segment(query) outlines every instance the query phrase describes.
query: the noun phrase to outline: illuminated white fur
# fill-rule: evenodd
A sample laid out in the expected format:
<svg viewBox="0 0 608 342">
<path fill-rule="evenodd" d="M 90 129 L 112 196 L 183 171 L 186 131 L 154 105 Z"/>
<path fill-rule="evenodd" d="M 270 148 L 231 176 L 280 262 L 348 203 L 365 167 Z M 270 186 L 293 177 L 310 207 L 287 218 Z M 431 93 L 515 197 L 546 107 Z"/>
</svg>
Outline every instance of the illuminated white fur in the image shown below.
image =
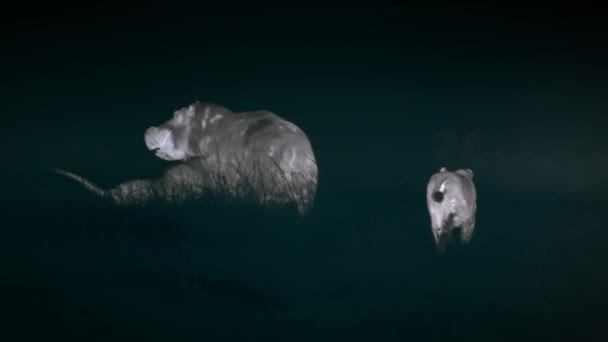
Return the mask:
<svg viewBox="0 0 608 342">
<path fill-rule="evenodd" d="M 475 224 L 476 206 L 477 199 L 475 186 L 473 180 L 473 172 L 469 169 L 462 169 L 452 172 L 447 171 L 444 167 L 430 178 L 427 188 L 427 206 L 431 220 L 434 240 L 439 250 L 443 250 L 443 245 L 451 235 L 452 231 L 455 227 L 461 227 L 461 242 L 465 243 L 469 242 L 472 236 Z"/>
</svg>

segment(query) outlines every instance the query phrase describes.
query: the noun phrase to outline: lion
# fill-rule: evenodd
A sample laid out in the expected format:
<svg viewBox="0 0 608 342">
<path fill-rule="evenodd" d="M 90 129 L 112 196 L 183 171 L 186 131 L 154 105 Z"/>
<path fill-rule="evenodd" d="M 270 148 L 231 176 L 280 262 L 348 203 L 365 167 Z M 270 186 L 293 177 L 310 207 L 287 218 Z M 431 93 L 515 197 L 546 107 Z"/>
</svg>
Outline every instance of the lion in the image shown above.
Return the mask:
<svg viewBox="0 0 608 342">
<path fill-rule="evenodd" d="M 95 194 L 109 199 L 120 204 L 145 203 L 153 199 L 161 199 L 173 202 L 212 192 L 243 199 L 251 200 L 264 205 L 284 205 L 295 204 L 299 213 L 304 216 L 312 207 L 317 189 L 318 168 L 309 138 L 299 127 L 269 111 L 263 110 L 235 113 L 217 104 L 196 102 L 174 112 L 173 118 L 157 126 L 150 127 L 145 131 L 144 138 L 146 147 L 162 160 L 181 162 L 177 165 L 169 168 L 160 179 L 128 181 L 108 190 L 102 189 L 81 176 L 59 169 L 54 170 L 77 181 Z"/>
<path fill-rule="evenodd" d="M 439 172 L 432 176 L 427 186 L 427 207 L 430 215 L 434 240 L 437 247 L 441 253 L 444 249 L 444 245 L 450 240 L 453 229 L 457 227 L 461 227 L 460 235 L 462 244 L 468 243 L 472 237 L 475 225 L 475 220 L 477 201 L 476 189 L 473 180 L 473 171 L 470 169 L 460 169 L 453 172 L 447 171 L 446 167 L 442 167 Z"/>
</svg>

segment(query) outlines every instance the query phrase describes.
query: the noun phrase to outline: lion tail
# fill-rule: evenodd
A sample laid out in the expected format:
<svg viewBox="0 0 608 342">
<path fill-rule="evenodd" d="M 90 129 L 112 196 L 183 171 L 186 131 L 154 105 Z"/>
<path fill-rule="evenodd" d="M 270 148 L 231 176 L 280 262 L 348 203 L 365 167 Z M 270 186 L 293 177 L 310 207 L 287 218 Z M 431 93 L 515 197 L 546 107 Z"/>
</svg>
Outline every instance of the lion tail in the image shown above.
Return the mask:
<svg viewBox="0 0 608 342">
<path fill-rule="evenodd" d="M 61 169 L 53 168 L 52 171 L 58 174 L 60 174 L 74 180 L 84 186 L 84 187 L 98 196 L 103 197 L 108 197 L 108 192 L 98 186 L 85 178 L 70 172 Z"/>
</svg>

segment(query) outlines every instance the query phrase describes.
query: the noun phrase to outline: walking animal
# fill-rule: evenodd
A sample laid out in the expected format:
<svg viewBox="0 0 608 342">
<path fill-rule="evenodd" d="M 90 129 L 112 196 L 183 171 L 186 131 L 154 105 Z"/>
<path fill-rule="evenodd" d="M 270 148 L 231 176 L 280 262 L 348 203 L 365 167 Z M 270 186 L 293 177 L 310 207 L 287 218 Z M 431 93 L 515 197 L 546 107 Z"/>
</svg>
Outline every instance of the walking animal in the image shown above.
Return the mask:
<svg viewBox="0 0 608 342">
<path fill-rule="evenodd" d="M 452 231 L 457 227 L 461 227 L 460 234 L 462 244 L 468 243 L 471 240 L 475 226 L 476 204 L 477 199 L 476 190 L 473 180 L 473 171 L 469 169 L 462 169 L 452 172 L 446 170 L 443 166 L 439 172 L 432 176 L 427 186 L 427 207 L 430 215 L 434 240 L 439 251 L 443 252 L 445 245 L 451 239 Z"/>
<path fill-rule="evenodd" d="M 168 169 L 160 179 L 150 180 L 133 180 L 122 183 L 111 189 L 105 190 L 79 175 L 58 169 L 54 170 L 77 181 L 95 194 L 121 204 L 144 203 L 158 199 L 172 202 L 190 199 L 213 192 L 251 201 L 264 205 L 281 205 L 296 204 L 299 214 L 304 215 L 312 208 L 317 187 L 318 170 L 311 144 L 306 135 L 299 127 L 271 112 L 262 110 L 235 114 L 226 108 L 216 104 L 196 102 L 189 106 L 175 111 L 172 119 L 156 127 L 149 127 L 144 136 L 146 147 L 162 160 L 182 162 Z"/>
</svg>

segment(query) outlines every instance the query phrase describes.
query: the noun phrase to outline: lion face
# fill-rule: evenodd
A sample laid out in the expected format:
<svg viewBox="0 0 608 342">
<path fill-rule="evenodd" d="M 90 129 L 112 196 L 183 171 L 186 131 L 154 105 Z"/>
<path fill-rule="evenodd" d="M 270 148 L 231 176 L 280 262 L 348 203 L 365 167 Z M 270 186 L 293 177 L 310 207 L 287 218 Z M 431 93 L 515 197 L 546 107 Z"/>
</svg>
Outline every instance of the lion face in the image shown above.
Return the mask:
<svg viewBox="0 0 608 342">
<path fill-rule="evenodd" d="M 146 145 L 149 150 L 154 152 L 156 156 L 164 160 L 172 161 L 179 160 L 184 160 L 188 159 L 190 155 L 189 151 L 188 140 L 189 130 L 191 126 L 191 121 L 194 116 L 195 110 L 194 105 L 174 111 L 174 117 L 170 120 L 158 126 L 153 126 L 147 129 L 144 136 Z"/>
<path fill-rule="evenodd" d="M 445 168 L 441 168 L 440 172 L 432 176 L 427 186 L 427 204 L 431 220 L 434 239 L 437 246 L 442 250 L 444 244 L 448 243 L 451 238 L 452 232 L 455 227 L 461 227 L 461 238 L 462 242 L 468 242 L 472 234 L 475 222 L 476 200 L 476 191 L 473 182 L 473 172 L 469 169 L 462 169 L 452 172 L 447 171 Z"/>
</svg>

